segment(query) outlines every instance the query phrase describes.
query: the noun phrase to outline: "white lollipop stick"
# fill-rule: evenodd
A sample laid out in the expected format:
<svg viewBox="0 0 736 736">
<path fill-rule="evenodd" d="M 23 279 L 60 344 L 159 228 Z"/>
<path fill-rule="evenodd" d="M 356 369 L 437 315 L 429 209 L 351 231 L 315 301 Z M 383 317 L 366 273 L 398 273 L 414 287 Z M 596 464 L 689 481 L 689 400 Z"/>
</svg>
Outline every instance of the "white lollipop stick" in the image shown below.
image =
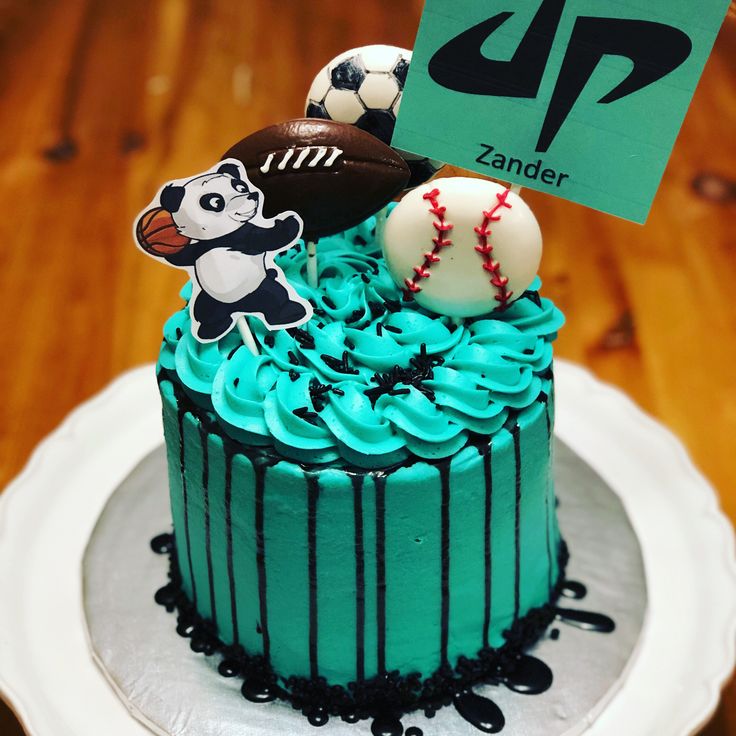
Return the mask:
<svg viewBox="0 0 736 736">
<path fill-rule="evenodd" d="M 309 286 L 317 289 L 319 280 L 318 278 L 317 247 L 316 241 L 307 241 L 306 247 L 307 249 L 307 281 Z"/>
<path fill-rule="evenodd" d="M 388 212 L 388 204 L 376 213 L 375 240 L 376 244 L 381 248 L 383 245 Z"/>
<path fill-rule="evenodd" d="M 258 356 L 259 352 L 257 344 L 245 317 L 241 315 L 236 321 L 236 324 L 242 340 L 244 344 L 254 356 Z"/>
<path fill-rule="evenodd" d="M 519 195 L 522 189 L 522 186 L 518 184 L 511 184 L 509 188 L 511 192 L 517 195 Z"/>
</svg>

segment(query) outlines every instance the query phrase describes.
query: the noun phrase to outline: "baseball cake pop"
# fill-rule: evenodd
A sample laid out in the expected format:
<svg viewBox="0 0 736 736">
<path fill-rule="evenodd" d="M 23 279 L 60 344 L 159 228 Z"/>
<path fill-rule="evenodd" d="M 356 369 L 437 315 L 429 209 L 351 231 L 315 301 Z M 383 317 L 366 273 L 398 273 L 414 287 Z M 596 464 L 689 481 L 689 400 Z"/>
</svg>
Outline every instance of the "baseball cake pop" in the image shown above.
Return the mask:
<svg viewBox="0 0 736 736">
<path fill-rule="evenodd" d="M 453 317 L 474 317 L 504 308 L 527 289 L 536 275 L 542 252 L 542 237 L 536 218 L 524 201 L 505 186 L 484 179 L 451 177 L 424 184 L 408 193 L 396 207 L 387 222 L 383 248 L 389 271 L 406 296 L 430 311 Z"/>
</svg>

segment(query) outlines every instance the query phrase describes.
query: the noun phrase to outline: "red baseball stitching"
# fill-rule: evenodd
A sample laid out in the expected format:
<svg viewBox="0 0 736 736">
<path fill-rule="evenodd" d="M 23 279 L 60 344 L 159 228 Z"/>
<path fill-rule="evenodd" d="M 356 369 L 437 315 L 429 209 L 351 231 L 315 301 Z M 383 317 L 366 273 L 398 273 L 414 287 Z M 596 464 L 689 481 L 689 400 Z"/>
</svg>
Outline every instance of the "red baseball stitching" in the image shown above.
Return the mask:
<svg viewBox="0 0 736 736">
<path fill-rule="evenodd" d="M 444 237 L 452 230 L 453 225 L 445 220 L 446 207 L 440 206 L 438 198 L 440 190 L 436 188 L 423 195 L 423 199 L 428 200 L 431 205 L 429 212 L 437 218 L 432 224 L 438 234 L 432 240 L 434 246 L 432 250 L 424 254 L 424 261 L 419 265 L 413 267 L 414 274 L 411 278 L 405 277 L 404 299 L 407 301 L 412 299 L 414 294 L 422 290 L 419 281 L 430 277 L 429 268 L 441 260 L 439 253 L 442 248 L 452 245 L 452 241 Z"/>
<path fill-rule="evenodd" d="M 480 253 L 483 259 L 483 269 L 491 273 L 490 283 L 499 291 L 494 297 L 499 303 L 499 308 L 504 310 L 507 306 L 513 292 L 507 289 L 508 277 L 500 275 L 500 263 L 492 259 L 491 255 L 493 248 L 488 239 L 491 235 L 490 223 L 501 220 L 501 214 L 496 214 L 500 209 L 513 207 L 506 200 L 511 189 L 507 189 L 500 193 L 496 193 L 497 203 L 488 211 L 483 211 L 483 220 L 480 226 L 474 227 L 474 231 L 478 236 L 478 245 L 475 246 L 475 250 Z"/>
</svg>

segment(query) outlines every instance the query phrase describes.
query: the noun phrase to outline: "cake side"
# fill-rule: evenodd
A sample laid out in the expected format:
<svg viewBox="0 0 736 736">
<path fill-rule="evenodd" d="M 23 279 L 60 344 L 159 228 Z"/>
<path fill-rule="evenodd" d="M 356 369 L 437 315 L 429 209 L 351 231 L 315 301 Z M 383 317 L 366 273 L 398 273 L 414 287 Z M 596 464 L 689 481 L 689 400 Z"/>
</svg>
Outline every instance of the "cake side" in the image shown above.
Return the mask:
<svg viewBox="0 0 736 736">
<path fill-rule="evenodd" d="M 287 691 L 290 678 L 325 679 L 328 684 L 360 683 L 393 671 L 425 681 L 506 643 L 505 631 L 523 624 L 526 615 L 551 601 L 559 575 L 560 541 L 549 474 L 549 410 L 546 396 L 521 411 L 489 442 L 468 445 L 449 459 L 434 464 L 419 460 L 378 472 L 344 467 L 308 467 L 278 458 L 268 451 L 244 448 L 218 432 L 216 424 L 171 383 L 163 380 L 164 420 L 172 470 L 171 496 L 179 564 L 184 592 L 202 616 L 214 622 L 218 637 L 228 644 L 239 644 L 250 655 L 262 656 Z"/>
</svg>

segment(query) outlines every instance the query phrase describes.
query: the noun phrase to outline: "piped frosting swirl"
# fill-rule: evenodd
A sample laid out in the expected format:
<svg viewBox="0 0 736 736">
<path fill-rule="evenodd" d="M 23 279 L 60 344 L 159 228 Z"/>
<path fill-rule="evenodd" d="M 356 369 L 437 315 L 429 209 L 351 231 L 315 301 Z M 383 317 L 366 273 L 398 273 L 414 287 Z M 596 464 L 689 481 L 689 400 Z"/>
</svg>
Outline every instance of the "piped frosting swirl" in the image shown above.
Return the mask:
<svg viewBox="0 0 736 736">
<path fill-rule="evenodd" d="M 181 384 L 199 406 L 214 413 L 227 434 L 245 444 L 274 446 L 279 453 L 298 462 L 346 462 L 368 468 L 386 467 L 412 455 L 433 460 L 450 456 L 467 443 L 471 434 L 490 436 L 501 429 L 512 411 L 531 405 L 542 391 L 551 391 L 552 342 L 565 319 L 550 300 L 538 297 L 539 282 L 506 309 L 456 325 L 449 318 L 433 315 L 411 302 L 402 301 L 402 293 L 392 280 L 373 240 L 373 217 L 357 227 L 319 242 L 320 285 L 315 290 L 306 283 L 306 250 L 297 247 L 279 256 L 278 262 L 290 283 L 315 306 L 315 317 L 301 328 L 270 333 L 257 318 L 248 320 L 263 353 L 256 358 L 242 344 L 236 330 L 215 344 L 200 344 L 191 336 L 189 311 L 186 307 L 167 320 L 158 365 L 159 374 Z M 191 292 L 186 286 L 181 295 L 187 300 Z"/>
</svg>

